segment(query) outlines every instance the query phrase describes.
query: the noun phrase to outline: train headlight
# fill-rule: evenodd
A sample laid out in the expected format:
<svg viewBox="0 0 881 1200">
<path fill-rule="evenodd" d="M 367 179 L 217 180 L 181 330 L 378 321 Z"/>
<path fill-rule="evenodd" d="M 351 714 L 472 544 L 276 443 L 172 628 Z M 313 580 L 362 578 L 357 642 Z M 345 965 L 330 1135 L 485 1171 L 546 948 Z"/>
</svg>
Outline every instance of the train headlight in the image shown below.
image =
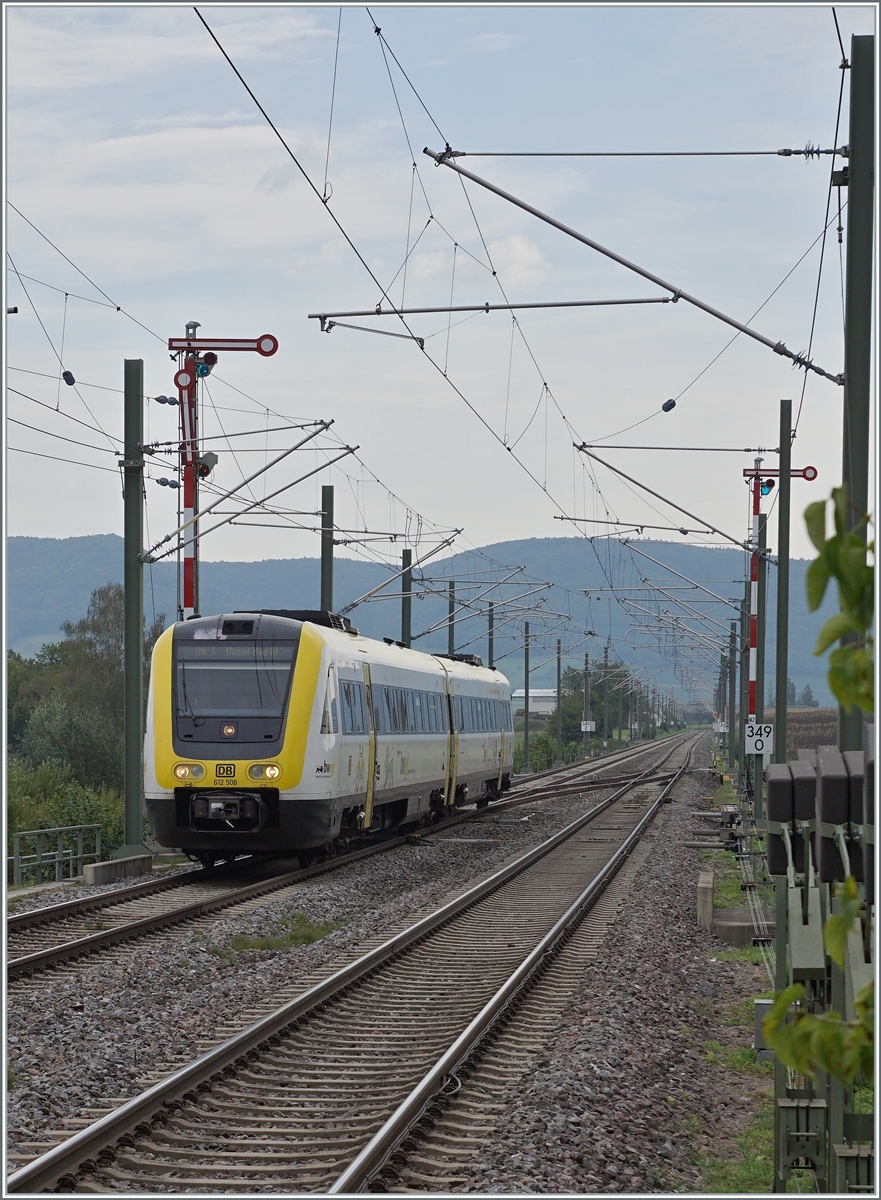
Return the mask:
<svg viewBox="0 0 881 1200">
<path fill-rule="evenodd" d="M 179 763 L 174 766 L 173 771 L 174 776 L 179 780 L 194 779 L 201 779 L 205 772 L 204 768 L 201 764 L 191 763 Z"/>
<path fill-rule="evenodd" d="M 248 774 L 251 778 L 256 780 L 265 778 L 273 781 L 279 777 L 281 772 L 279 766 L 275 764 L 254 764 L 248 768 Z"/>
</svg>

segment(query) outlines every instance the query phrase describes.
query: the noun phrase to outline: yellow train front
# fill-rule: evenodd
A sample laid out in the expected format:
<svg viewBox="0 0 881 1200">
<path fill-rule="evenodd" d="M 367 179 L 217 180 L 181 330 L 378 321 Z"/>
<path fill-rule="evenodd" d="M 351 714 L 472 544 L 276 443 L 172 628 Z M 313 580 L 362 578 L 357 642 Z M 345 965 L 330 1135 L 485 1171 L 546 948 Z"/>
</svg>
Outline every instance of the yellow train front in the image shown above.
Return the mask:
<svg viewBox="0 0 881 1200">
<path fill-rule="evenodd" d="M 331 851 L 360 832 L 427 823 L 470 798 L 481 806 L 509 786 L 514 756 L 509 682 L 499 671 L 482 667 L 476 659 L 427 654 L 363 637 L 337 614 L 276 610 L 202 617 L 175 624 L 163 633 L 154 649 L 148 699 L 144 760 L 146 805 L 157 841 L 210 863 L 245 853 L 298 853 L 305 858 L 319 851 Z"/>
</svg>

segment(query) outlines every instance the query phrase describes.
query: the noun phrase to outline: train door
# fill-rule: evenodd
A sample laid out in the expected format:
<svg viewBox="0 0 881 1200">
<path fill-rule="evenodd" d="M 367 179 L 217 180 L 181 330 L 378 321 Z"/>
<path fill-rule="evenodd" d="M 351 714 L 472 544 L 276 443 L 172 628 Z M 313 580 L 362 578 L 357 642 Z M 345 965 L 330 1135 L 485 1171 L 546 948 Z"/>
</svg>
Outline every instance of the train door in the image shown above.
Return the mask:
<svg viewBox="0 0 881 1200">
<path fill-rule="evenodd" d="M 497 785 L 497 791 L 501 795 L 504 770 L 506 736 L 504 710 L 504 702 L 501 698 L 494 702 L 494 708 L 500 716 L 496 722 L 499 732 L 498 774 Z"/>
<path fill-rule="evenodd" d="M 456 710 L 456 698 L 453 691 L 453 679 L 448 675 L 445 680 L 449 730 L 447 782 L 446 786 L 445 803 L 448 807 L 453 805 L 455 801 L 458 767 L 459 741 L 458 726 Z"/>
<path fill-rule="evenodd" d="M 376 776 L 376 735 L 374 721 L 374 714 L 373 697 L 369 664 L 362 663 L 367 712 L 368 752 L 367 777 L 367 792 L 365 804 L 364 823 L 364 831 L 369 830 L 372 818 L 372 811 L 374 800 Z"/>
</svg>

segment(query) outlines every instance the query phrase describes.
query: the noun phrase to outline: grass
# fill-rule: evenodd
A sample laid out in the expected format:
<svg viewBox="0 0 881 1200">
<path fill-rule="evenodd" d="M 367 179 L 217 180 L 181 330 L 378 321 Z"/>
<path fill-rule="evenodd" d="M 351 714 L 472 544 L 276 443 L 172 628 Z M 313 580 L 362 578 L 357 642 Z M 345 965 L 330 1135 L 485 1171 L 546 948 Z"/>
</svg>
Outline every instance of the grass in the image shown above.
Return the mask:
<svg viewBox="0 0 881 1200">
<path fill-rule="evenodd" d="M 736 1046 L 732 1047 L 724 1047 L 717 1041 L 708 1041 L 703 1044 L 707 1060 L 711 1065 L 725 1068 L 734 1071 L 765 1076 L 772 1075 L 773 1067 L 771 1063 L 761 1063 L 757 1061 L 756 1051 L 749 1047 Z"/>
<path fill-rule="evenodd" d="M 7 1062 L 7 1091 L 12 1092 L 16 1085 L 16 1076 L 11 1064 Z"/>
<path fill-rule="evenodd" d="M 736 1155 L 720 1159 L 712 1155 L 702 1156 L 698 1163 L 703 1179 L 702 1190 L 712 1194 L 769 1193 L 773 1180 L 773 1099 L 762 1093 L 756 1093 L 756 1100 L 760 1101 L 744 1131 L 735 1137 Z"/>
<path fill-rule="evenodd" d="M 208 952 L 229 962 L 234 962 L 236 954 L 251 950 L 264 950 L 287 951 L 294 947 L 314 943 L 340 927 L 332 923 L 322 924 L 314 923 L 302 913 L 295 912 L 282 919 L 275 934 L 261 937 L 251 937 L 241 934 L 235 935 L 231 940 L 228 948 L 217 946 L 206 947 Z"/>
<path fill-rule="evenodd" d="M 714 869 L 714 908 L 728 909 L 745 907 L 744 897 L 741 885 L 742 881 L 740 871 L 727 851 L 700 851 L 700 859 Z"/>
<path fill-rule="evenodd" d="M 767 990 L 754 997 L 744 997 L 728 1005 L 728 1015 L 725 1022 L 732 1026 L 741 1028 L 752 1029 L 754 1025 L 754 999 L 772 999 L 776 993 L 772 990 Z"/>
<path fill-rule="evenodd" d="M 715 956 L 718 961 L 744 961 L 749 962 L 757 966 L 763 966 L 764 960 L 761 951 L 757 946 L 747 946 L 739 948 L 718 952 Z"/>
</svg>

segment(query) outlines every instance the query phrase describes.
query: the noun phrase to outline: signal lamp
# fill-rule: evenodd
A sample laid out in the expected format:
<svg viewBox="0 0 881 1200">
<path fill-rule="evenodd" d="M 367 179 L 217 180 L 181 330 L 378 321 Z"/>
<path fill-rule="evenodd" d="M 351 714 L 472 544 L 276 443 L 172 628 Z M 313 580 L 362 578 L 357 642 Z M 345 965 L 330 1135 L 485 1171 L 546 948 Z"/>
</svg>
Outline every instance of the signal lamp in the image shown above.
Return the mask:
<svg viewBox="0 0 881 1200">
<path fill-rule="evenodd" d="M 771 478 L 766 479 L 761 481 L 761 486 L 760 491 L 762 496 L 768 496 L 775 485 L 775 481 Z"/>
<path fill-rule="evenodd" d="M 249 775 L 253 780 L 265 778 L 272 780 L 277 779 L 280 775 L 280 767 L 275 764 L 253 764 L 248 770 Z"/>
<path fill-rule="evenodd" d="M 199 457 L 197 465 L 199 478 L 206 478 L 213 470 L 217 464 L 218 458 L 214 452 L 209 451 Z"/>
<path fill-rule="evenodd" d="M 198 779 L 202 777 L 205 773 L 204 768 L 201 764 L 193 763 L 179 763 L 174 766 L 173 771 L 174 776 L 181 781 L 189 778 Z"/>
</svg>

